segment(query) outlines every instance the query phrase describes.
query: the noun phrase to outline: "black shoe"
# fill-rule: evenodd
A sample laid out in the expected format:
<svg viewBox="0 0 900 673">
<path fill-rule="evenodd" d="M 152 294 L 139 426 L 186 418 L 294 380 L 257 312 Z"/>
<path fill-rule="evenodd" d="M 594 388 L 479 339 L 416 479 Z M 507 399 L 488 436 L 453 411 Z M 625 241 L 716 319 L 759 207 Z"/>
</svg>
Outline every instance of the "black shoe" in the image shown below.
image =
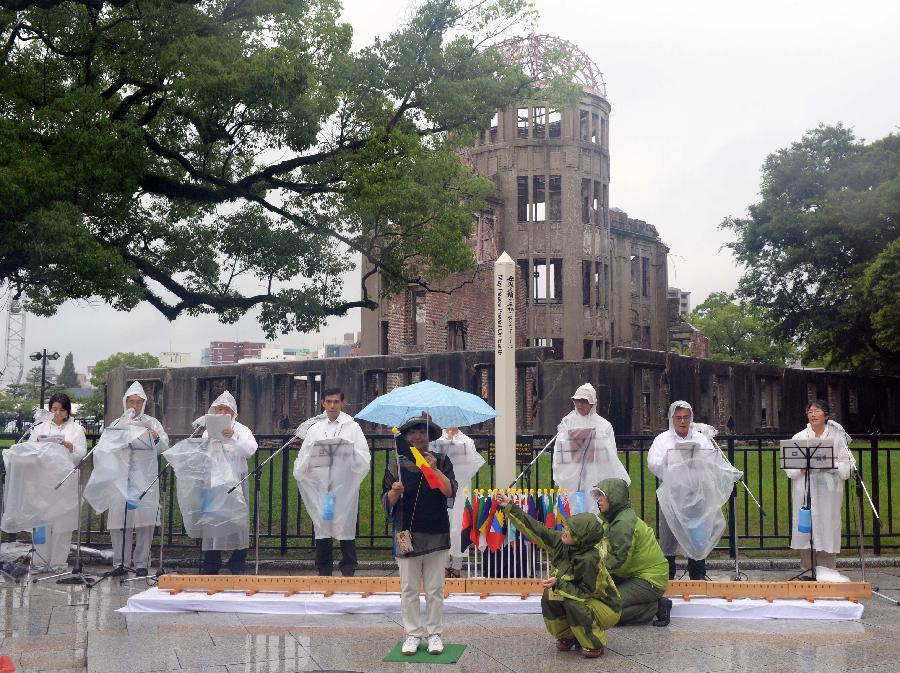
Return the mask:
<svg viewBox="0 0 900 673">
<path fill-rule="evenodd" d="M 119 565 L 110 572 L 110 577 L 121 577 L 127 575 L 127 570 L 123 565 Z"/>
<path fill-rule="evenodd" d="M 148 569 L 146 568 L 137 568 L 134 574 L 138 577 L 147 577 L 148 575 Z"/>
<path fill-rule="evenodd" d="M 658 609 L 656 614 L 656 618 L 653 622 L 653 626 L 660 627 L 668 626 L 670 622 L 670 615 L 672 607 L 672 602 L 669 598 L 663 597 L 658 600 Z"/>
</svg>

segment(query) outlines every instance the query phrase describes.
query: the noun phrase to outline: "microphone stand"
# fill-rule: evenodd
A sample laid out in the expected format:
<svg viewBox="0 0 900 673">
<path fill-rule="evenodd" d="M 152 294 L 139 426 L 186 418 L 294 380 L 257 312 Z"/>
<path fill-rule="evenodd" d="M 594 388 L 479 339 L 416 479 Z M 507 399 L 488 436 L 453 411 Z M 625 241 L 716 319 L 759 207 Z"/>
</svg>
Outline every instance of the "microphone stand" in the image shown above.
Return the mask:
<svg viewBox="0 0 900 673">
<path fill-rule="evenodd" d="M 530 469 L 536 462 L 555 442 L 559 434 L 557 432 L 545 445 L 537 455 L 532 460 L 507 487 L 507 490 L 513 487 Z"/>
<path fill-rule="evenodd" d="M 855 481 L 857 501 L 857 528 L 859 544 L 859 553 L 861 569 L 862 581 L 866 582 L 866 571 L 864 549 L 863 526 L 863 494 L 865 495 L 874 517 L 873 526 L 879 529 L 881 525 L 881 519 L 867 488 L 852 452 L 848 444 L 847 449 L 850 460 L 851 472 Z M 900 606 L 900 601 L 881 593 L 878 586 L 873 586 L 872 594 L 895 605 Z"/>
<path fill-rule="evenodd" d="M 739 558 L 739 550 L 737 528 L 737 487 L 734 485 L 730 499 L 730 510 L 729 523 L 734 533 L 734 552 L 735 568 L 734 581 L 743 581 L 748 579 L 747 576 L 740 571 Z M 743 487 L 750 498 L 759 509 L 761 517 L 765 517 L 765 513 L 760 504 L 747 485 L 743 478 L 743 472 L 739 482 Z M 725 454 L 713 436 L 708 438 L 718 451 L 720 456 L 733 467 L 733 462 Z M 729 451 L 733 450 L 730 446 Z"/>
<path fill-rule="evenodd" d="M 100 444 L 100 440 L 86 453 L 66 476 L 55 486 L 53 490 L 58 490 L 66 480 L 70 478 L 74 473 L 78 472 L 78 524 L 76 540 L 76 561 L 72 571 L 35 579 L 32 583 L 70 575 L 72 577 L 56 582 L 64 584 L 84 584 L 89 590 L 110 573 L 105 573 L 95 580 L 84 573 L 81 561 L 81 536 L 83 501 L 83 487 L 80 480 L 80 468 L 94 452 Z M 124 414 L 115 421 L 110 427 L 116 427 L 127 417 L 132 418 L 133 414 Z"/>
<path fill-rule="evenodd" d="M 78 462 L 68 474 L 55 486 L 53 490 L 58 490 L 72 475 L 77 473 L 78 511 L 78 524 L 76 538 L 76 559 L 72 570 L 44 577 L 32 579 L 32 583 L 63 577 L 67 578 L 56 582 L 64 584 L 82 584 L 90 590 L 99 580 L 95 580 L 84 573 L 81 558 L 81 536 L 83 501 L 83 488 L 80 478 L 80 468 L 93 453 L 99 444 L 99 440 Z"/>
<path fill-rule="evenodd" d="M 259 575 L 259 548 L 260 526 L 259 512 L 260 490 L 260 476 L 262 468 L 276 457 L 298 437 L 295 433 L 290 439 L 274 452 L 264 461 L 251 470 L 232 487 L 226 492 L 230 494 L 243 484 L 251 475 L 255 475 L 255 497 L 254 520 L 255 552 L 255 569 L 254 574 Z"/>
<path fill-rule="evenodd" d="M 140 577 L 124 578 L 121 583 L 143 580 L 158 582 L 158 578 L 167 572 L 163 566 L 163 550 L 165 542 L 165 510 L 164 501 L 167 491 L 166 485 L 167 481 L 164 476 L 166 471 L 172 467 L 167 463 L 151 482 L 142 492 L 139 497 L 139 501 L 143 500 L 145 496 L 151 489 L 158 480 L 162 487 L 160 495 L 158 510 L 160 513 L 160 532 L 159 565 L 157 571 L 152 577 Z"/>
<path fill-rule="evenodd" d="M 158 582 L 159 577 L 167 572 L 164 568 L 163 563 L 163 554 L 165 542 L 165 499 L 167 495 L 167 481 L 165 477 L 166 471 L 171 468 L 171 464 L 167 462 L 164 467 L 160 470 L 156 476 L 141 493 L 138 499 L 142 501 L 146 495 L 158 480 L 162 487 L 159 501 L 158 510 L 160 513 L 160 531 L 159 564 L 157 571 L 152 577 L 140 577 L 126 578 L 122 579 L 121 583 L 143 580 L 154 582 Z M 194 427 L 192 432 L 186 439 L 194 438 L 199 431 L 204 427 L 199 424 Z"/>
</svg>

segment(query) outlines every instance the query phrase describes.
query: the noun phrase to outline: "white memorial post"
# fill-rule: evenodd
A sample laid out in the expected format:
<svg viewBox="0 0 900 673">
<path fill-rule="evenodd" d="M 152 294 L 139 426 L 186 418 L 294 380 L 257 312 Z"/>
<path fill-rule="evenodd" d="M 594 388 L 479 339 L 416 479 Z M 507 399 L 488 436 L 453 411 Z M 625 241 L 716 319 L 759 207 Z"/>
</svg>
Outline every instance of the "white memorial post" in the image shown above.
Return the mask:
<svg viewBox="0 0 900 673">
<path fill-rule="evenodd" d="M 494 274 L 495 326 L 495 406 L 498 416 L 495 420 L 495 485 L 504 487 L 510 484 L 516 476 L 515 440 L 516 432 L 516 397 L 515 340 L 515 296 L 516 262 L 504 251 L 495 263 Z"/>
</svg>

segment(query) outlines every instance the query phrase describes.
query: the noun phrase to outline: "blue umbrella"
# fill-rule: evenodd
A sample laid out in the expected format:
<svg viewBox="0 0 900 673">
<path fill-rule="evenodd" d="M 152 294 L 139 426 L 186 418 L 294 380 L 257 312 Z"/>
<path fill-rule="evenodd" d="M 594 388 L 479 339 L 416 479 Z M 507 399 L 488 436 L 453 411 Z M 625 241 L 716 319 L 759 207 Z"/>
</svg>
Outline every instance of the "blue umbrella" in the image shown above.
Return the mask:
<svg viewBox="0 0 900 673">
<path fill-rule="evenodd" d="M 476 424 L 497 417 L 497 412 L 480 397 L 430 380 L 425 380 L 414 384 L 396 388 L 390 392 L 375 399 L 357 414 L 356 418 L 396 428 L 410 418 L 420 416 L 423 412 L 429 415 L 434 422 L 443 427 L 462 427 Z"/>
</svg>

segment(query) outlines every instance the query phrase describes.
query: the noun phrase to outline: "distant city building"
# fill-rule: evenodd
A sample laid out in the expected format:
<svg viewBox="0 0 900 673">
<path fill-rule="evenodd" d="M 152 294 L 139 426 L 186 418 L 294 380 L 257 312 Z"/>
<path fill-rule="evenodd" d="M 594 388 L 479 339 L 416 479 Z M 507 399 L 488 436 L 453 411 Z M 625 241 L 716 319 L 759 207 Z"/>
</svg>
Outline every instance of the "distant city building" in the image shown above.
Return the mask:
<svg viewBox="0 0 900 673">
<path fill-rule="evenodd" d="M 188 352 L 161 352 L 158 357 L 160 364 L 159 366 L 165 368 L 174 368 L 192 366 L 193 362 L 192 354 Z"/>
<path fill-rule="evenodd" d="M 674 287 L 669 287 L 667 291 L 667 298 L 670 299 L 677 298 L 679 301 L 679 311 L 682 316 L 690 312 L 691 308 L 690 302 L 691 292 L 687 292 Z"/>
<path fill-rule="evenodd" d="M 261 349 L 260 353 L 258 357 L 246 357 L 239 360 L 240 363 L 257 362 L 284 361 L 295 361 L 308 359 L 309 355 L 308 349 L 296 348 L 284 348 L 276 344 L 272 344 Z"/>
<path fill-rule="evenodd" d="M 259 342 L 238 342 L 212 341 L 210 344 L 210 365 L 233 364 L 245 358 L 259 358 L 263 349 L 267 344 Z"/>
<path fill-rule="evenodd" d="M 324 357 L 328 358 L 339 357 L 349 357 L 351 352 L 351 344 L 341 343 L 343 344 L 329 344 L 325 345 L 325 352 Z"/>
<path fill-rule="evenodd" d="M 211 358 L 211 348 L 207 347 L 201 350 L 200 365 L 204 367 L 210 366 Z"/>
</svg>

